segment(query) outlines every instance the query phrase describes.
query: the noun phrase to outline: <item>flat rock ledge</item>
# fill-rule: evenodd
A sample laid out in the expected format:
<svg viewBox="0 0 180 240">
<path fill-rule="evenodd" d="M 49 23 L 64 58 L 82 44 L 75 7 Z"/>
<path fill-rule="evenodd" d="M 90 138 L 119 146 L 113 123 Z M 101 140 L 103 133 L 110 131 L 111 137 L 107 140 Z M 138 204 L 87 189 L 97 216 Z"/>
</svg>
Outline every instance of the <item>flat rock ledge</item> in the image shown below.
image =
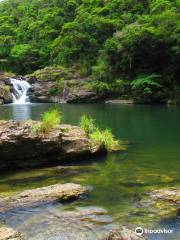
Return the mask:
<svg viewBox="0 0 180 240">
<path fill-rule="evenodd" d="M 68 183 L 64 184 L 58 184 L 40 188 L 38 188 L 30 190 L 26 190 L 22 192 L 9 197 L 4 197 L 0 198 L 0 212 L 4 212 L 16 209 L 23 208 L 32 207 L 51 202 L 62 201 L 74 200 L 78 198 L 83 195 L 88 193 L 89 189 L 88 187 L 84 187 L 78 184 Z"/>
<path fill-rule="evenodd" d="M 0 240 L 24 240 L 24 238 L 22 234 L 16 231 L 11 228 L 5 227 L 0 227 Z"/>
<path fill-rule="evenodd" d="M 120 99 L 113 99 L 111 100 L 106 100 L 105 103 L 108 104 L 114 104 L 127 105 L 131 105 L 135 103 L 134 100 L 130 100 Z"/>
<path fill-rule="evenodd" d="M 111 231 L 105 240 L 147 240 L 147 237 L 143 235 L 141 236 L 136 235 L 135 231 L 133 231 L 123 226 L 124 227 L 120 227 Z"/>
<path fill-rule="evenodd" d="M 84 158 L 88 156 L 93 156 L 100 153 L 105 153 L 101 146 L 95 146 L 93 149 L 84 131 L 80 127 L 63 124 L 58 126 L 58 127 L 47 134 L 38 134 L 33 130 L 33 126 L 38 123 L 34 121 L 11 121 L 0 121 L 0 150 L 1 156 L 0 165 L 0 169 L 4 169 L 42 166 L 49 165 L 58 165 L 60 162 L 69 160 L 70 158 L 79 159 Z"/>
</svg>

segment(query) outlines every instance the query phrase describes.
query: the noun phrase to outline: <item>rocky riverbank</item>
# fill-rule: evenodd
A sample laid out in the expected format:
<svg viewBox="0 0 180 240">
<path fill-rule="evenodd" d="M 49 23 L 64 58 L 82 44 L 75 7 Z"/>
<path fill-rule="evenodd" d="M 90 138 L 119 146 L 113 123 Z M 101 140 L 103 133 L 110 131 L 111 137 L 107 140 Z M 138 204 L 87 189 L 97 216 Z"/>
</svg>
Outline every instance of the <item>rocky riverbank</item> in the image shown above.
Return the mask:
<svg viewBox="0 0 180 240">
<path fill-rule="evenodd" d="M 0 144 L 1 160 L 0 169 L 6 168 L 8 169 L 12 168 L 33 167 L 57 164 L 63 161 L 68 161 L 71 159 L 81 159 L 85 158 L 89 156 L 94 156 L 98 154 L 105 154 L 106 152 L 101 145 L 92 146 L 85 132 L 80 127 L 62 124 L 57 127 L 47 134 L 38 134 L 33 130 L 33 126 L 38 123 L 34 121 L 14 121 L 0 121 Z"/>
<path fill-rule="evenodd" d="M 38 70 L 31 74 L 23 76 L 14 76 L 13 74 L 0 72 L 0 104 L 9 103 L 13 102 L 12 95 L 14 91 L 11 81 L 9 79 L 13 77 L 20 80 L 24 80 L 31 84 L 31 88 L 29 89 L 28 94 L 31 102 L 42 103 L 92 103 L 103 102 L 117 104 L 123 104 L 146 103 L 154 103 L 149 99 L 148 101 L 138 100 L 129 92 L 124 96 L 119 89 L 118 93 L 118 86 L 114 87 L 109 87 L 106 83 L 98 85 L 96 80 L 89 76 L 82 75 L 77 69 L 60 67 L 46 67 L 46 68 Z M 165 99 L 159 103 L 165 103 L 175 105 L 180 103 L 178 95 L 174 98 Z M 132 100 L 127 100 L 130 98 Z"/>
<path fill-rule="evenodd" d="M 48 67 L 37 71 L 29 75 L 23 76 L 13 76 L 13 74 L 4 73 L 0 73 L 0 104 L 7 103 L 12 103 L 12 98 L 11 93 L 13 93 L 13 87 L 9 77 L 13 77 L 20 80 L 24 80 L 31 84 L 31 88 L 29 90 L 28 95 L 31 101 L 31 102 L 46 103 L 91 103 L 103 101 L 107 97 L 101 93 L 97 93 L 92 87 L 90 83 L 92 81 L 87 77 L 83 77 L 76 71 L 72 69 L 55 68 L 51 67 Z"/>
</svg>

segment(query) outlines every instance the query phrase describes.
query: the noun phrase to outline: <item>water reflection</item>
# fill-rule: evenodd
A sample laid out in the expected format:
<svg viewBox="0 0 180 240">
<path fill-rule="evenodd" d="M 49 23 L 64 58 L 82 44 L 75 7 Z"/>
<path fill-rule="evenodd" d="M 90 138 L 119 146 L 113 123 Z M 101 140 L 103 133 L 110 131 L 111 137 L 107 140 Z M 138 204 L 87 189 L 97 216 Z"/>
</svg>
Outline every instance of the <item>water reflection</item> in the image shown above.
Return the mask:
<svg viewBox="0 0 180 240">
<path fill-rule="evenodd" d="M 26 120 L 31 119 L 31 108 L 30 104 L 12 104 L 12 115 L 14 120 Z"/>
</svg>

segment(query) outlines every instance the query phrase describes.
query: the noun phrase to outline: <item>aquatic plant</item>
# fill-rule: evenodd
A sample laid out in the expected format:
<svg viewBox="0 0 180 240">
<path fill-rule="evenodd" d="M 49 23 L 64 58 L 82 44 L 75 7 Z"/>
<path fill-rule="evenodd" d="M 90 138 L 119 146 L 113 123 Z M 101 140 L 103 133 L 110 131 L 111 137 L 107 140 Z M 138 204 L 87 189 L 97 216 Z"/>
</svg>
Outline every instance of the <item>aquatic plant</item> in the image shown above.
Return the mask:
<svg viewBox="0 0 180 240">
<path fill-rule="evenodd" d="M 33 126 L 33 130 L 35 133 L 42 134 L 47 134 L 57 127 L 61 122 L 62 118 L 61 112 L 58 109 L 54 108 L 48 111 L 43 113 L 41 119 L 41 121 Z"/>
</svg>

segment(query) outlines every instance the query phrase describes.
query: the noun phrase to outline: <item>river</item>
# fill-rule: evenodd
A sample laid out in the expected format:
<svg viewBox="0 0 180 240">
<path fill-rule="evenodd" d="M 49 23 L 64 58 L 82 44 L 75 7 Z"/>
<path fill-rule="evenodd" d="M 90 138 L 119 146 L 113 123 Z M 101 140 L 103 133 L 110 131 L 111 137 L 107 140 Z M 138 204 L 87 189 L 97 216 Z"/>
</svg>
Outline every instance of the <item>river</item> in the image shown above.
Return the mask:
<svg viewBox="0 0 180 240">
<path fill-rule="evenodd" d="M 138 206 L 138 201 L 142 193 L 148 191 L 158 188 L 176 186 L 180 184 L 180 107 L 176 106 L 150 105 L 129 105 L 95 104 L 61 104 L 57 105 L 63 114 L 63 123 L 78 124 L 82 114 L 86 113 L 95 119 L 98 126 L 102 128 L 110 128 L 116 137 L 125 140 L 129 142 L 127 152 L 111 153 L 104 157 L 93 159 L 88 159 L 80 162 L 76 161 L 70 163 L 71 169 L 61 173 L 57 167 L 28 170 L 17 170 L 0 174 L 0 194 L 4 195 L 14 191 L 49 185 L 57 183 L 70 182 L 93 186 L 93 190 L 87 199 L 83 199 L 71 204 L 67 208 L 92 206 L 96 206 L 105 208 L 113 219 L 113 223 L 136 226 L 151 227 L 156 220 L 156 216 L 148 213 L 139 214 L 137 210 Z M 50 108 L 53 104 L 37 104 L 15 105 L 0 105 L 0 119 L 11 119 L 20 120 L 31 119 L 38 120 L 43 112 Z M 25 219 L 33 213 L 28 211 L 24 212 L 12 213 L 4 219 L 11 226 L 25 230 L 28 226 L 29 236 L 33 236 L 33 232 L 35 227 L 39 232 L 43 232 L 43 224 L 36 225 L 36 220 L 33 226 L 33 220 L 27 225 Z M 155 240 L 176 240 L 180 239 L 180 220 L 179 217 L 156 223 L 156 226 L 169 228 L 173 229 L 173 234 L 169 235 L 150 235 L 148 239 Z M 39 212 L 33 211 L 34 220 L 39 214 Z M 59 238 L 52 238 L 53 240 Z"/>
</svg>

